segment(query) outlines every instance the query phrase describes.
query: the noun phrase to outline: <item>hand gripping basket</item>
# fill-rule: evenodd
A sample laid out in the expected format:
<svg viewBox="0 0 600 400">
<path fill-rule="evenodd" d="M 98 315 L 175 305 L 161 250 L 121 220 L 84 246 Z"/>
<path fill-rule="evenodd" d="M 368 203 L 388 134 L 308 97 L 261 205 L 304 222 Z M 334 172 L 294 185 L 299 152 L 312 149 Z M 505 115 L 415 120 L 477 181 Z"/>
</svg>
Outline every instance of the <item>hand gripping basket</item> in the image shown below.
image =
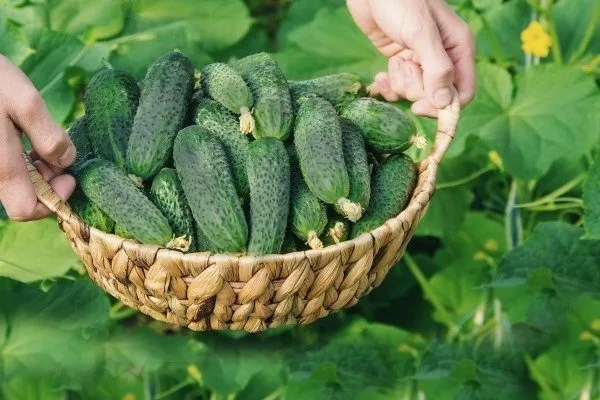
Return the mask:
<svg viewBox="0 0 600 400">
<path fill-rule="evenodd" d="M 419 176 L 417 185 L 409 205 L 402 213 L 375 230 L 360 237 L 321 249 L 258 257 L 203 253 L 186 254 L 152 245 L 144 245 L 88 227 L 51 188 L 43 179 L 27 156 L 27 166 L 39 200 L 57 215 L 60 227 L 85 265 L 90 278 L 106 291 L 127 305 L 158 320 L 189 327 L 193 330 L 243 330 L 255 332 L 288 324 L 308 324 L 342 308 L 355 305 L 360 297 L 367 294 L 381 283 L 391 268 L 401 257 L 434 192 L 437 167 L 455 134 L 460 108 L 456 92 L 453 103 L 438 112 L 438 130 L 431 153 L 418 165 Z"/>
</svg>

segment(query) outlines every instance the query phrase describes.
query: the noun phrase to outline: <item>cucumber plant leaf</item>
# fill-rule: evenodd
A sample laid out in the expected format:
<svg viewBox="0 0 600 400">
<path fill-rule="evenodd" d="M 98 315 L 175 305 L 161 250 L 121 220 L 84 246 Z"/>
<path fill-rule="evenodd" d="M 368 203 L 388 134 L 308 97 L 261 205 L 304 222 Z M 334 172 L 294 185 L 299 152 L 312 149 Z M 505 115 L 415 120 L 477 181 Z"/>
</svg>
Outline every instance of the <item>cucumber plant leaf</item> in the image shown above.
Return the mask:
<svg viewBox="0 0 600 400">
<path fill-rule="evenodd" d="M 561 0 L 552 7 L 552 17 L 556 27 L 562 53 L 567 61 L 576 56 L 579 58 L 587 54 L 596 55 L 600 52 L 600 31 L 597 26 L 600 20 L 600 6 L 596 0 Z M 585 36 L 591 33 L 588 44 L 580 50 Z M 596 26 L 590 26 L 595 22 Z"/>
<path fill-rule="evenodd" d="M 33 53 L 33 49 L 30 48 L 27 39 L 21 30 L 21 29 L 14 21 L 3 19 L 0 16 L 0 37 L 2 37 L 2 41 L 0 41 L 0 53 L 11 60 L 14 64 L 19 65 L 30 55 Z"/>
<path fill-rule="evenodd" d="M 92 2 L 84 0 L 47 0 L 45 6 L 47 10 L 49 27 L 51 30 L 67 33 L 84 38 L 87 43 L 112 37 L 120 33 L 124 26 L 126 10 L 126 3 L 122 0 L 99 0 Z"/>
<path fill-rule="evenodd" d="M 474 101 L 464 112 L 459 127 L 459 134 L 477 134 L 493 149 L 497 151 L 503 159 L 506 169 L 511 175 L 524 180 L 539 178 L 547 172 L 553 162 L 562 157 L 567 150 L 571 157 L 577 157 L 596 143 L 600 133 L 600 115 L 597 111 L 600 106 L 600 92 L 592 77 L 586 74 L 575 66 L 562 66 L 551 64 L 537 66 L 524 73 L 518 74 L 514 82 L 506 70 L 490 64 L 484 63 L 478 65 L 478 77 L 479 87 Z"/>
<path fill-rule="evenodd" d="M 592 239 L 600 239 L 600 156 L 597 156 L 589 171 L 589 174 L 584 186 L 584 193 L 583 197 L 585 214 L 584 215 L 584 223 L 586 230 L 586 237 Z"/>
</svg>

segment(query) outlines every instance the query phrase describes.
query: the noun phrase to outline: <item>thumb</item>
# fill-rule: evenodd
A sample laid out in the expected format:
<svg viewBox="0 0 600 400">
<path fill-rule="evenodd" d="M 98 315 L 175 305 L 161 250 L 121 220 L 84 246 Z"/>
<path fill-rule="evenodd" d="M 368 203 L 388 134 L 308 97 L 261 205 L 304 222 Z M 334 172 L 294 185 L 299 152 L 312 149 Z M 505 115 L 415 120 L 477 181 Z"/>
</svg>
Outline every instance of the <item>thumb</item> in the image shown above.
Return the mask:
<svg viewBox="0 0 600 400">
<path fill-rule="evenodd" d="M 433 20 L 427 26 L 422 28 L 422 32 L 409 40 L 405 40 L 406 44 L 410 48 L 417 54 L 421 61 L 421 65 L 423 72 L 423 80 L 425 92 L 428 99 L 436 108 L 443 108 L 450 104 L 452 100 L 452 91 L 451 87 L 454 81 L 454 66 L 445 49 L 436 24 Z"/>
</svg>

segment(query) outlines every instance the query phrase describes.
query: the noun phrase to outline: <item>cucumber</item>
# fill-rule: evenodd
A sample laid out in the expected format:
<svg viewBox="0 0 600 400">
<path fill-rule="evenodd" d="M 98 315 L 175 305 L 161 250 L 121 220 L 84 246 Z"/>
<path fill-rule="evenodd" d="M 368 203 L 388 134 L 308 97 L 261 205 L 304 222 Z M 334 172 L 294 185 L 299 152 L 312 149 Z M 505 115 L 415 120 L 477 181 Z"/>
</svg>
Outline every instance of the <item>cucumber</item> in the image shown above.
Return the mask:
<svg viewBox="0 0 600 400">
<path fill-rule="evenodd" d="M 127 152 L 127 161 L 128 171 L 144 180 L 151 178 L 163 168 L 170 158 L 174 139 L 178 132 L 182 128 L 186 118 L 194 86 L 194 71 L 190 59 L 178 52 L 171 52 L 156 60 L 149 68 L 143 82 L 143 87 L 137 112 L 133 121 L 132 131 Z"/>
<path fill-rule="evenodd" d="M 414 121 L 405 113 L 392 105 L 370 98 L 361 98 L 348 104 L 342 108 L 340 115 L 347 118 L 357 125 L 361 132 L 367 144 L 372 150 L 382 153 L 399 153 L 405 151 L 413 144 L 423 148 L 424 137 L 416 135 L 416 127 Z"/>
<path fill-rule="evenodd" d="M 287 151 L 281 142 L 273 138 L 264 138 L 252 142 L 250 146 L 248 169 L 248 174 L 250 189 L 250 237 L 247 254 L 255 256 L 279 253 L 285 236 L 289 210 L 290 184 L 290 169 Z"/>
<path fill-rule="evenodd" d="M 249 142 L 248 137 L 239 131 L 235 117 L 226 109 L 218 103 L 209 99 L 203 99 L 198 102 L 195 119 L 196 124 L 204 128 L 216 137 L 220 142 L 226 152 L 237 192 L 240 197 L 244 198 L 248 196 L 249 192 L 247 172 L 247 165 Z"/>
<path fill-rule="evenodd" d="M 149 193 L 150 200 L 154 203 L 167 219 L 176 237 L 185 239 L 188 244 L 181 249 L 187 252 L 194 243 L 195 237 L 193 223 L 193 218 L 180 182 L 174 169 L 164 168 L 154 177 Z"/>
<path fill-rule="evenodd" d="M 302 177 L 300 171 L 295 170 L 292 172 L 291 187 L 290 214 L 290 230 L 300 239 L 304 241 L 313 249 L 323 248 L 323 244 L 319 238 L 323 231 L 327 223 L 326 207 L 309 189 Z"/>
<path fill-rule="evenodd" d="M 340 124 L 342 132 L 342 142 L 344 158 L 349 177 L 350 190 L 347 199 L 354 203 L 359 204 L 362 210 L 367 209 L 370 198 L 370 169 L 368 163 L 367 154 L 363 137 L 355 124 L 345 118 L 340 118 Z M 344 211 L 336 204 L 336 210 L 342 215 L 356 223 L 356 221 L 344 214 Z"/>
<path fill-rule="evenodd" d="M 328 221 L 326 226 L 321 236 L 321 240 L 324 246 L 328 246 L 342 242 L 348 239 L 350 234 L 351 228 L 350 222 L 346 219 L 342 217 L 336 212 L 332 210 L 328 210 L 327 217 L 328 215 Z"/>
<path fill-rule="evenodd" d="M 154 244 L 171 246 L 170 242 L 173 234 L 166 218 L 158 209 L 131 180 L 128 176 L 112 163 L 101 159 L 92 159 L 85 164 L 78 174 L 78 180 L 83 191 L 90 200 L 97 205 L 113 220 L 129 232 L 138 241 L 145 244 Z"/>
<path fill-rule="evenodd" d="M 232 67 L 223 63 L 213 63 L 204 67 L 201 72 L 201 82 L 202 88 L 205 94 L 222 105 L 230 111 L 240 116 L 239 119 L 239 128 L 242 133 L 251 133 L 255 128 L 255 122 L 252 116 L 251 110 L 254 104 L 254 98 L 248 86 L 239 73 Z"/>
<path fill-rule="evenodd" d="M 255 138 L 274 137 L 283 141 L 290 135 L 293 123 L 293 111 L 288 82 L 275 61 L 268 53 L 258 53 L 235 61 L 232 65 L 241 75 L 250 89 L 254 99 L 254 117 L 256 124 L 253 134 Z"/>
<path fill-rule="evenodd" d="M 114 69 L 106 69 L 95 74 L 86 88 L 84 101 L 90 140 L 95 156 L 112 162 L 124 171 L 126 167 L 126 152 L 140 95 L 140 91 L 135 79 L 125 71 Z"/>
<path fill-rule="evenodd" d="M 72 166 L 71 165 L 66 171 L 75 172 L 88 160 L 94 157 L 91 142 L 89 136 L 88 125 L 85 117 L 81 117 L 75 121 L 68 129 L 68 134 L 76 149 L 77 153 L 76 158 Z"/>
<path fill-rule="evenodd" d="M 354 225 L 352 231 L 352 237 L 356 237 L 363 233 L 371 231 L 382 225 L 388 220 L 397 216 L 408 204 L 417 182 L 417 174 L 415 166 L 409 156 L 403 154 L 399 154 L 388 157 L 373 174 L 372 183 L 371 202 L 364 215 L 361 220 Z"/>
<path fill-rule="evenodd" d="M 248 236 L 248 228 L 239 198 L 236 192 L 225 151 L 218 139 L 204 128 L 195 125 L 182 129 L 177 135 L 173 150 L 174 163 L 192 214 L 202 235 L 210 240 L 213 252 L 238 252 L 243 250 L 247 242 Z"/>
<path fill-rule="evenodd" d="M 328 204 L 336 204 L 349 219 L 358 220 L 361 214 L 360 204 L 352 203 L 347 197 L 349 193 L 349 177 L 344 160 L 342 140 L 342 133 L 338 117 L 332 105 L 324 99 L 317 97 L 302 97 L 298 112 L 294 134 L 294 143 L 303 178 L 310 190 L 322 201 Z"/>
<path fill-rule="evenodd" d="M 121 237 L 121 238 L 129 240 L 135 240 L 135 239 L 123 226 L 116 224 L 115 225 L 114 230 L 114 234 Z"/>
<path fill-rule="evenodd" d="M 115 224 L 113 220 L 96 205 L 89 200 L 82 190 L 78 184 L 68 203 L 71 208 L 87 225 L 108 233 L 112 232 Z"/>
<path fill-rule="evenodd" d="M 329 101 L 334 107 L 339 108 L 348 103 L 359 98 L 367 95 L 366 86 L 357 75 L 349 73 L 338 73 L 302 81 L 290 82 L 290 91 L 293 103 L 296 105 L 298 99 L 310 93 L 312 93 Z"/>
</svg>

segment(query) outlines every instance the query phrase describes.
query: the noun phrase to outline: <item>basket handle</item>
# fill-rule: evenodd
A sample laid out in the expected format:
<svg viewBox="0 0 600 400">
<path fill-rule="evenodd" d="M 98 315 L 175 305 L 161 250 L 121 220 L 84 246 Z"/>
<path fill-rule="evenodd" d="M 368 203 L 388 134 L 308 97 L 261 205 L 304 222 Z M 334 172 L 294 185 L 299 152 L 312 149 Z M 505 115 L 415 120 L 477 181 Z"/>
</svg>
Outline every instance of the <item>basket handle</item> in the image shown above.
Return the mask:
<svg viewBox="0 0 600 400">
<path fill-rule="evenodd" d="M 438 110 L 438 123 L 436 137 L 429 157 L 433 158 L 438 163 L 441 161 L 455 135 L 460 113 L 460 104 L 457 90 L 452 86 L 453 96 L 451 103 L 447 106 Z M 33 163 L 32 159 L 24 152 L 24 156 L 30 179 L 34 187 L 35 192 L 40 202 L 47 207 L 60 218 L 69 222 L 73 219 L 77 220 L 77 216 L 72 212 L 67 204 L 59 197 L 48 183 L 43 178 Z M 377 93 L 370 92 L 370 95 L 377 95 Z"/>
</svg>

